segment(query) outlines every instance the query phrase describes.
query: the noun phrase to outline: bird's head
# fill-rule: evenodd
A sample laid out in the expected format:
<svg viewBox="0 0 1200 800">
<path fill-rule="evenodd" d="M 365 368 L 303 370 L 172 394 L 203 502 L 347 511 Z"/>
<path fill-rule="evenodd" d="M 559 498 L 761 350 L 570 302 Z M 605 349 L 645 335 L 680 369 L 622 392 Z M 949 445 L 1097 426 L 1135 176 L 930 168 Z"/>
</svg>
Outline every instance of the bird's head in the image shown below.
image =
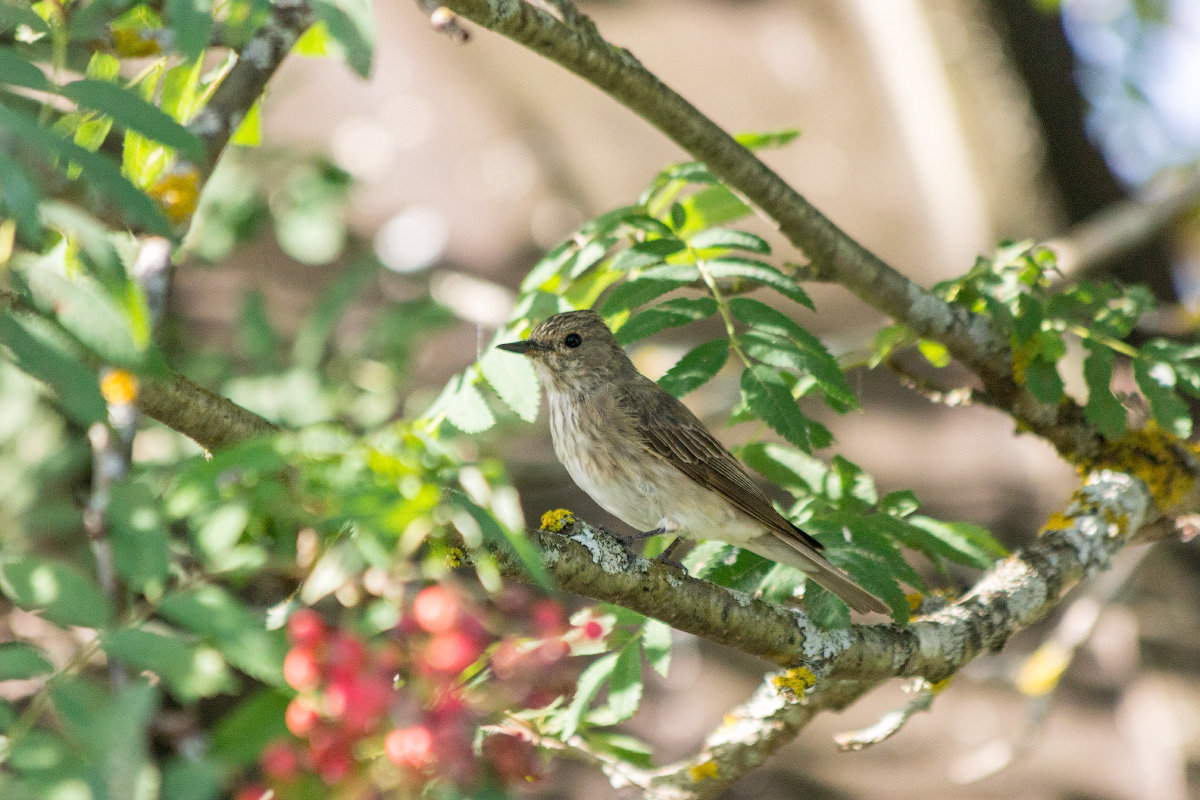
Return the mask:
<svg viewBox="0 0 1200 800">
<path fill-rule="evenodd" d="M 590 310 L 581 310 L 557 314 L 548 318 L 534 328 L 527 340 L 497 345 L 502 349 L 525 355 L 532 359 L 542 381 L 550 387 L 560 391 L 586 391 L 597 382 L 611 380 L 620 372 L 633 367 L 611 331 L 597 312 Z"/>
</svg>

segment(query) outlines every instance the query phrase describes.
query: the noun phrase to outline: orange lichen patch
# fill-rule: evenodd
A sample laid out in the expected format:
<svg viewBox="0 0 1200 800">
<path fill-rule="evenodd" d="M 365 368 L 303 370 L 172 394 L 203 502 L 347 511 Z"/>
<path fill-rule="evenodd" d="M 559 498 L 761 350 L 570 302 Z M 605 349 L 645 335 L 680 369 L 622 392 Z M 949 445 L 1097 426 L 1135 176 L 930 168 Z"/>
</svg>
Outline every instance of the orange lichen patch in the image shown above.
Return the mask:
<svg viewBox="0 0 1200 800">
<path fill-rule="evenodd" d="M 1081 474 L 1105 468 L 1134 475 L 1148 486 L 1160 509 L 1169 509 L 1181 500 L 1193 489 L 1195 480 L 1181 456 L 1184 449 L 1197 453 L 1195 447 L 1166 432 L 1151 421 L 1141 430 L 1131 431 L 1107 447 L 1102 455 L 1093 461 L 1083 462 L 1078 467 Z"/>
<path fill-rule="evenodd" d="M 133 403 L 137 396 L 139 387 L 137 377 L 128 371 L 120 369 L 114 369 L 106 372 L 101 379 L 100 384 L 101 393 L 107 403 L 119 405 L 128 405 Z"/>
<path fill-rule="evenodd" d="M 798 696 L 802 695 L 816 683 L 816 677 L 812 671 L 805 666 L 788 669 L 772 678 L 772 685 L 778 690 L 782 692 L 786 691 Z"/>
<path fill-rule="evenodd" d="M 689 768 L 688 773 L 692 781 L 698 783 L 707 779 L 716 779 L 720 777 L 719 765 L 715 761 L 709 760 L 693 766 Z"/>
<path fill-rule="evenodd" d="M 572 511 L 565 509 L 556 509 L 545 512 L 541 518 L 540 525 L 542 529 L 556 533 L 562 532 L 568 526 L 574 524 L 576 518 Z"/>
<path fill-rule="evenodd" d="M 200 173 L 196 170 L 191 168 L 165 175 L 149 188 L 148 193 L 160 206 L 173 223 L 180 224 L 189 220 L 197 208 L 200 190 Z"/>
<path fill-rule="evenodd" d="M 932 693 L 936 695 L 945 689 L 952 681 L 954 677 L 952 674 L 951 676 L 930 684 L 929 688 Z"/>
<path fill-rule="evenodd" d="M 1041 529 L 1044 531 L 1049 531 L 1066 530 L 1070 528 L 1074 525 L 1074 520 L 1069 516 L 1060 512 L 1053 512 Z"/>
<path fill-rule="evenodd" d="M 919 592 L 911 592 L 905 594 L 905 599 L 909 607 L 910 613 L 915 613 L 919 611 L 924 600 L 924 595 Z"/>
</svg>

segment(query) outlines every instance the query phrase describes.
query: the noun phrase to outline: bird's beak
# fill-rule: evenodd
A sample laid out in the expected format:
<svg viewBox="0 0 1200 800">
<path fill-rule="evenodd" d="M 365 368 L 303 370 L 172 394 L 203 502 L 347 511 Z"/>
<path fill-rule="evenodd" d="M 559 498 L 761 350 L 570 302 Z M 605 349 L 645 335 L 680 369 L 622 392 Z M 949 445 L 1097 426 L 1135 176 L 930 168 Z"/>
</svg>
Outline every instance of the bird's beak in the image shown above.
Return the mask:
<svg viewBox="0 0 1200 800">
<path fill-rule="evenodd" d="M 519 354 L 528 355 L 537 352 L 543 351 L 547 349 L 544 345 L 533 340 L 523 340 L 514 342 L 500 344 L 496 346 L 500 349 Z"/>
</svg>

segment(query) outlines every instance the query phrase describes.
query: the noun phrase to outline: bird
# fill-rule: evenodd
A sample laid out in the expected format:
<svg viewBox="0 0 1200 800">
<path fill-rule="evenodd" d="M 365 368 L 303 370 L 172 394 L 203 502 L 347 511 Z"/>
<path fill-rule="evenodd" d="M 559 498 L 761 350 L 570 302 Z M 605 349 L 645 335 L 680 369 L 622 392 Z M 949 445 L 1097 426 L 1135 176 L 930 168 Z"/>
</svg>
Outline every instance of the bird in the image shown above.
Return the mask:
<svg viewBox="0 0 1200 800">
<path fill-rule="evenodd" d="M 767 559 L 796 568 L 846 602 L 854 611 L 888 613 L 888 606 L 847 577 L 822 554 L 823 545 L 783 516 L 733 455 L 683 403 L 637 370 L 602 317 L 592 309 L 556 313 L 533 328 L 528 339 L 497 345 L 500 349 L 529 357 L 547 396 L 554 452 L 575 483 L 601 507 L 645 536 L 668 534 L 690 539 L 714 539 L 744 548 Z"/>
</svg>

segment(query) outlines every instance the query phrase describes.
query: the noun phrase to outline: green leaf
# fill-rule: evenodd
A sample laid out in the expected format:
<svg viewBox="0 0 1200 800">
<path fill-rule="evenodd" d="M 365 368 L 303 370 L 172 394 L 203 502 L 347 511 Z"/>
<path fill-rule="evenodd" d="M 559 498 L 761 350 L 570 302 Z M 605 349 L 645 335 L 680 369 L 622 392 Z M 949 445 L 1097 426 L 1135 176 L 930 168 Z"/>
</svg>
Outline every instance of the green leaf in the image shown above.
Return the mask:
<svg viewBox="0 0 1200 800">
<path fill-rule="evenodd" d="M 318 19 L 297 40 L 291 52 L 301 56 L 313 58 L 325 57 L 329 55 L 332 44 L 326 23 Z"/>
<path fill-rule="evenodd" d="M 484 431 L 492 427 L 495 421 L 492 413 L 476 386 L 463 375 L 457 388 L 449 400 L 445 410 L 445 418 L 463 433 L 472 434 Z"/>
<path fill-rule="evenodd" d="M 17 680 L 24 680 L 53 672 L 53 666 L 42 654 L 39 650 L 31 645 L 21 642 L 0 642 L 0 681 Z"/>
<path fill-rule="evenodd" d="M 1192 423 L 1186 403 L 1175 393 L 1177 378 L 1174 368 L 1166 362 L 1152 362 L 1144 358 L 1136 358 L 1133 363 L 1135 379 L 1140 389 L 1149 402 L 1152 414 L 1156 422 L 1164 429 L 1182 438 L 1190 437 L 1192 429 Z"/>
<path fill-rule="evenodd" d="M 52 261 L 32 264 L 25 274 L 37 305 L 49 314 L 54 314 L 58 322 L 90 351 L 107 363 L 137 371 L 162 375 L 166 373 L 165 359 L 150 340 L 148 325 L 135 328 L 130 317 L 98 281 L 85 274 L 78 274 L 71 278 L 66 277 Z"/>
<path fill-rule="evenodd" d="M 21 231 L 31 239 L 39 239 L 42 234 L 42 225 L 38 212 L 43 200 L 40 191 L 12 158 L 0 158 L 0 203 L 9 218 L 15 220 Z"/>
<path fill-rule="evenodd" d="M 316 0 L 315 9 L 320 20 L 324 22 L 332 39 L 337 42 L 347 63 L 363 78 L 368 77 L 371 70 L 374 46 L 375 29 L 370 0 Z"/>
<path fill-rule="evenodd" d="M 160 614 L 177 625 L 210 641 L 230 663 L 252 676 L 268 684 L 283 686 L 282 665 L 288 644 L 282 630 L 267 631 L 264 616 L 256 612 L 252 612 L 223 590 L 215 586 L 199 586 L 165 597 L 160 606 Z"/>
<path fill-rule="evenodd" d="M 951 362 L 951 356 L 947 347 L 939 342 L 924 338 L 917 340 L 917 346 L 918 350 L 928 363 L 937 368 L 946 368 Z"/>
<path fill-rule="evenodd" d="M 111 488 L 107 512 L 108 530 L 113 552 L 114 564 L 118 572 L 129 586 L 143 592 L 150 587 L 161 588 L 165 583 L 169 568 L 168 550 L 169 534 L 160 512 L 161 498 L 141 481 L 127 480 L 115 483 Z"/>
<path fill-rule="evenodd" d="M 812 447 L 808 421 L 799 408 L 787 384 L 777 370 L 764 365 L 753 365 L 743 372 L 741 386 L 745 402 L 752 412 L 788 441 L 805 451 Z"/>
<path fill-rule="evenodd" d="M 185 757 L 181 756 L 168 760 L 163 770 L 161 797 L 165 800 L 219 800 L 223 770 L 222 766 L 207 758 L 196 759 L 192 756 Z"/>
<path fill-rule="evenodd" d="M 1056 404 L 1063 398 L 1064 386 L 1055 362 L 1046 360 L 1039 356 L 1030 360 L 1026 367 L 1024 375 L 1025 384 L 1034 397 L 1045 403 Z"/>
<path fill-rule="evenodd" d="M 491 347 L 478 362 L 481 372 L 498 396 L 523 420 L 531 422 L 536 419 L 540 404 L 540 384 L 530 359 Z"/>
<path fill-rule="evenodd" d="M 472 516 L 479 525 L 485 539 L 494 543 L 503 543 L 508 545 L 517 555 L 526 571 L 538 586 L 549 591 L 553 584 L 537 550 L 522 530 L 515 530 L 501 524 L 491 513 L 472 502 L 462 499 L 459 504 Z"/>
<path fill-rule="evenodd" d="M 200 56 L 209 46 L 213 23 L 210 0 L 166 0 L 163 7 L 164 14 L 175 35 L 175 47 L 186 60 Z"/>
<path fill-rule="evenodd" d="M 785 275 L 773 266 L 752 259 L 729 256 L 721 258 L 705 261 L 702 267 L 715 279 L 743 279 L 758 283 L 773 289 L 793 301 L 812 309 L 812 301 L 795 280 Z"/>
<path fill-rule="evenodd" d="M 196 162 L 205 160 L 205 146 L 201 139 L 156 106 L 142 98 L 136 91 L 105 80 L 83 79 L 63 86 L 59 93 L 80 105 L 112 117 L 119 124 L 173 149 Z"/>
<path fill-rule="evenodd" d="M 664 262 L 666 258 L 687 248 L 686 244 L 677 238 L 659 238 L 636 243 L 618 254 L 612 261 L 610 268 L 616 271 L 627 271 L 649 267 Z"/>
<path fill-rule="evenodd" d="M 984 527 L 964 522 L 945 522 L 921 515 L 911 515 L 904 522 L 921 530 L 940 545 L 932 551 L 963 564 L 987 570 L 998 559 L 1007 555 L 1007 549 L 1000 543 Z M 918 549 L 926 550 L 925 546 Z"/>
<path fill-rule="evenodd" d="M 68 416 L 85 427 L 106 417 L 107 408 L 94 373 L 77 360 L 67 349 L 55 330 L 42 319 L 0 313 L 0 341 L 11 353 L 17 367 L 48 385 L 56 393 Z"/>
<path fill-rule="evenodd" d="M 732 223 L 744 218 L 752 213 L 752 209 L 725 185 L 713 185 L 680 200 L 678 204 L 686 220 L 686 225 L 676 225 L 678 233 L 684 235 L 705 229 Z"/>
<path fill-rule="evenodd" d="M 771 254 L 771 246 L 759 236 L 743 231 L 718 228 L 710 228 L 697 233 L 688 240 L 688 246 L 695 250 L 719 249 L 734 250 L 743 250 L 760 254 Z"/>
<path fill-rule="evenodd" d="M 172 227 L 156 204 L 122 175 L 119 168 L 105 156 L 91 152 L 69 141 L 64 140 L 22 113 L 0 106 L 0 126 L 51 157 L 74 163 L 81 167 L 83 176 L 110 199 L 114 206 L 124 211 L 147 232 L 170 237 L 174 236 Z"/>
<path fill-rule="evenodd" d="M 708 296 L 696 298 L 677 298 L 666 301 L 654 307 L 639 313 L 629 319 L 616 332 L 617 339 L 624 346 L 665 329 L 682 325 L 711 316 L 717 311 L 717 302 Z"/>
<path fill-rule="evenodd" d="M 576 683 L 576 689 L 572 701 L 563 714 L 561 721 L 562 727 L 561 738 L 568 739 L 576 733 L 585 711 L 604 683 L 610 678 L 616 667 L 620 653 L 610 653 L 589 665 L 580 676 Z"/>
<path fill-rule="evenodd" d="M 245 147 L 260 147 L 262 140 L 262 122 L 261 115 L 262 97 L 260 96 L 250 107 L 229 139 L 229 144 Z"/>
<path fill-rule="evenodd" d="M 202 56 L 168 69 L 163 77 L 160 104 L 163 111 L 183 125 L 190 123 L 202 104 L 199 95 L 199 85 L 204 64 Z"/>
<path fill-rule="evenodd" d="M 752 150 L 780 148 L 789 144 L 800 135 L 799 129 L 784 129 L 779 131 L 765 132 L 749 132 L 736 135 L 736 140 L 745 147 Z"/>
<path fill-rule="evenodd" d="M 836 630 L 848 628 L 851 622 L 849 608 L 843 601 L 830 591 L 810 580 L 806 585 L 803 598 L 803 606 L 810 619 L 819 627 L 825 630 Z"/>
<path fill-rule="evenodd" d="M 0 47 L 0 83 L 28 88 L 41 91 L 52 91 L 52 85 L 40 68 L 23 58 L 7 47 Z"/>
<path fill-rule="evenodd" d="M 672 637 L 671 628 L 665 623 L 655 619 L 647 619 L 644 624 L 641 639 L 643 652 L 647 661 L 656 672 L 663 677 L 667 677 L 669 669 L 672 643 Z"/>
<path fill-rule="evenodd" d="M 623 647 L 619 652 L 610 677 L 607 700 L 603 707 L 596 710 L 595 715 L 601 719 L 604 724 L 614 724 L 631 718 L 639 706 L 643 690 L 643 683 L 641 673 L 641 648 L 638 642 L 633 641 Z"/>
<path fill-rule="evenodd" d="M 0 562 L 0 591 L 16 605 L 26 610 L 39 611 L 45 619 L 62 626 L 74 625 L 95 628 L 104 627 L 112 619 L 112 611 L 107 599 L 93 581 L 76 568 L 64 563 L 32 556 L 6 558 Z"/>
<path fill-rule="evenodd" d="M 152 672 L 162 679 L 173 696 L 182 703 L 190 703 L 202 698 L 231 691 L 236 688 L 233 676 L 220 654 L 210 647 L 188 643 L 177 635 L 169 635 L 135 628 L 114 631 L 102 636 L 103 649 L 108 655 L 138 670 Z"/>
<path fill-rule="evenodd" d="M 658 380 L 658 384 L 676 397 L 681 397 L 701 386 L 717 374 L 727 361 L 729 349 L 728 342 L 724 339 L 717 339 L 698 346 L 685 355 Z"/>
<path fill-rule="evenodd" d="M 284 714 L 293 694 L 270 689 L 265 689 L 256 693 L 220 720 L 212 730 L 212 755 L 219 761 L 242 767 L 254 765 L 265 745 L 278 738 L 288 736 Z"/>
<path fill-rule="evenodd" d="M 820 492 L 829 480 L 830 469 L 824 462 L 806 453 L 781 444 L 769 442 L 754 442 L 741 448 L 740 453 L 742 460 L 773 483 L 795 495 L 805 496 Z"/>
<path fill-rule="evenodd" d="M 1108 439 L 1114 440 L 1125 433 L 1127 425 L 1127 416 L 1125 408 L 1112 391 L 1111 386 L 1114 363 L 1114 356 L 1112 350 L 1101 344 L 1085 341 L 1084 346 L 1089 351 L 1083 366 L 1083 376 L 1088 389 L 1088 394 L 1085 410 L 1085 418 L 1093 425 Z"/>
<path fill-rule="evenodd" d="M 611 317 L 639 306 L 688 284 L 690 280 L 674 280 L 659 278 L 639 277 L 617 285 L 607 297 L 600 310 L 601 314 L 606 317 Z"/>
</svg>

